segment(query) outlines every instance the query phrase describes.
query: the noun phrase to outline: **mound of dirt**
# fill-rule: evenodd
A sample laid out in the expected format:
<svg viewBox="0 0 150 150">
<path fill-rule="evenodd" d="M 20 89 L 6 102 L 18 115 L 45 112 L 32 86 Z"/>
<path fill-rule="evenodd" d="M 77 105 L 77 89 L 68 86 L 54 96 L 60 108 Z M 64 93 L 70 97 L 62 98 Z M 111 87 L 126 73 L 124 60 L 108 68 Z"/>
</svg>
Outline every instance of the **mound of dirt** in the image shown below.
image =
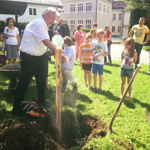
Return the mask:
<svg viewBox="0 0 150 150">
<path fill-rule="evenodd" d="M 41 127 L 35 121 L 31 122 L 23 123 L 18 121 L 12 120 L 14 119 L 10 119 L 8 120 L 4 120 L 2 124 L 0 124 L 0 150 L 64 150 L 50 137 L 50 135 L 44 133 Z"/>
</svg>

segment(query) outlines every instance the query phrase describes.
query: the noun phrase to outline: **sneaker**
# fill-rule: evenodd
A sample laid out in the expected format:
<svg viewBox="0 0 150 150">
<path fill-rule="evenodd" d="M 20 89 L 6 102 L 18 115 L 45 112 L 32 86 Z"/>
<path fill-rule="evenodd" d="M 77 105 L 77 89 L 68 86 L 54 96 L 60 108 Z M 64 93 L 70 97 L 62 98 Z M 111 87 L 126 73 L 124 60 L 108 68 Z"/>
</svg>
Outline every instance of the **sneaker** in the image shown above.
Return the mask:
<svg viewBox="0 0 150 150">
<path fill-rule="evenodd" d="M 131 100 L 131 97 L 129 96 L 128 95 L 127 100 Z"/>
<path fill-rule="evenodd" d="M 97 92 L 100 93 L 101 93 L 102 90 L 99 88 Z"/>
<path fill-rule="evenodd" d="M 97 88 L 95 86 L 94 91 L 96 94 L 97 92 Z"/>
</svg>

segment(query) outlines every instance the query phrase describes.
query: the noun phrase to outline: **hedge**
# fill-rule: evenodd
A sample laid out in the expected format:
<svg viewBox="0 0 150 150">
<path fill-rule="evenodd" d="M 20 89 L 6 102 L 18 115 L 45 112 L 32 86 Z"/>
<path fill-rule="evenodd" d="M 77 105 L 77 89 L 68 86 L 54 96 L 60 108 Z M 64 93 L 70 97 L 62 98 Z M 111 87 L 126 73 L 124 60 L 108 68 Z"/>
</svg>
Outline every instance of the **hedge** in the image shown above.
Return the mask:
<svg viewBox="0 0 150 150">
<path fill-rule="evenodd" d="M 82 31 L 85 31 L 86 33 L 90 32 L 91 29 L 87 28 L 82 28 Z M 73 34 L 74 36 L 74 34 L 77 29 L 74 29 Z"/>
<path fill-rule="evenodd" d="M 28 22 L 18 22 L 18 25 L 16 26 L 19 30 L 19 32 L 25 28 L 25 24 L 30 23 Z M 5 26 L 6 28 L 6 21 L 1 20 L 0 23 L 0 33 L 3 33 L 4 31 Z M 69 36 L 70 36 L 70 31 L 67 23 L 63 23 L 66 28 L 66 35 Z M 53 25 L 54 26 L 53 24 L 50 28 L 51 29 L 53 29 Z"/>
</svg>

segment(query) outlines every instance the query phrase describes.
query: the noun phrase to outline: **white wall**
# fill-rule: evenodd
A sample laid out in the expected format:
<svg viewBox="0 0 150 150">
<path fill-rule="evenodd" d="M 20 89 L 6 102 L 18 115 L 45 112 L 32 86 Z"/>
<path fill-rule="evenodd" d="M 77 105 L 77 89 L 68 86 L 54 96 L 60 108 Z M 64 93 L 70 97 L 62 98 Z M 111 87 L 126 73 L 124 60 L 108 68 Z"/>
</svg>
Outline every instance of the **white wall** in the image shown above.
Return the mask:
<svg viewBox="0 0 150 150">
<path fill-rule="evenodd" d="M 104 0 L 100 0 L 98 1 L 97 10 L 98 10 L 97 13 L 97 20 L 98 28 L 100 29 L 104 29 L 104 26 L 109 26 L 109 27 L 111 31 L 111 22 L 112 18 L 111 20 L 112 16 L 112 3 Z M 101 4 L 101 10 L 99 10 L 99 4 Z M 109 12 L 107 12 L 107 9 L 109 5 Z M 103 9 L 105 5 L 105 11 L 104 13 Z"/>
<path fill-rule="evenodd" d="M 37 18 L 41 17 L 42 13 L 45 9 L 49 7 L 47 4 L 47 6 L 45 5 L 39 5 L 29 4 L 28 3 L 27 8 L 23 16 L 18 17 L 18 22 L 29 22 Z M 0 20 L 6 20 L 6 18 L 11 17 L 15 19 L 15 15 L 0 15 Z M 36 8 L 37 15 L 29 15 L 29 8 Z"/>
<path fill-rule="evenodd" d="M 91 26 L 92 28 L 92 24 L 95 22 L 96 18 L 96 0 L 81 0 L 83 1 L 79 0 L 62 0 L 63 8 L 63 10 L 64 12 L 60 14 L 60 18 L 64 19 L 63 20 L 68 22 L 69 28 L 70 26 L 70 20 L 75 20 L 75 28 L 77 27 L 78 21 L 79 20 L 83 20 L 83 26 L 85 29 L 86 25 L 86 20 L 91 20 Z M 90 11 L 86 11 L 86 3 L 92 3 L 92 10 Z M 71 4 L 75 4 L 75 12 L 70 12 L 70 6 Z M 78 4 L 83 4 L 83 11 L 79 12 L 81 11 L 78 11 Z M 70 31 L 72 37 L 73 35 L 73 33 L 72 32 L 74 31 Z"/>
<path fill-rule="evenodd" d="M 112 9 L 112 26 L 115 26 L 115 32 L 112 32 L 112 34 L 122 35 L 123 27 L 122 28 L 123 24 L 123 9 Z M 113 14 L 116 14 L 116 20 L 113 20 Z M 122 20 L 119 20 L 119 14 L 122 14 Z M 118 26 L 121 26 L 121 30 L 119 33 L 118 30 Z M 112 28 L 111 29 L 112 31 Z"/>
</svg>

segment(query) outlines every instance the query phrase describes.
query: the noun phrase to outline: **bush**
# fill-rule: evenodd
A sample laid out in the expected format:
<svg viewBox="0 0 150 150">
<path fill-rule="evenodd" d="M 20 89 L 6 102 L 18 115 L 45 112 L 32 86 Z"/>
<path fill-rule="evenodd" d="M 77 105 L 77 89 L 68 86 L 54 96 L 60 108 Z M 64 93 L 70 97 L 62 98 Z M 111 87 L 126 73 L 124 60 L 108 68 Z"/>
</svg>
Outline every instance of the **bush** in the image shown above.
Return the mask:
<svg viewBox="0 0 150 150">
<path fill-rule="evenodd" d="M 91 29 L 87 28 L 82 28 L 82 31 L 85 31 L 86 33 L 90 32 Z M 74 34 L 77 29 L 74 29 L 73 34 L 74 36 Z"/>
</svg>

